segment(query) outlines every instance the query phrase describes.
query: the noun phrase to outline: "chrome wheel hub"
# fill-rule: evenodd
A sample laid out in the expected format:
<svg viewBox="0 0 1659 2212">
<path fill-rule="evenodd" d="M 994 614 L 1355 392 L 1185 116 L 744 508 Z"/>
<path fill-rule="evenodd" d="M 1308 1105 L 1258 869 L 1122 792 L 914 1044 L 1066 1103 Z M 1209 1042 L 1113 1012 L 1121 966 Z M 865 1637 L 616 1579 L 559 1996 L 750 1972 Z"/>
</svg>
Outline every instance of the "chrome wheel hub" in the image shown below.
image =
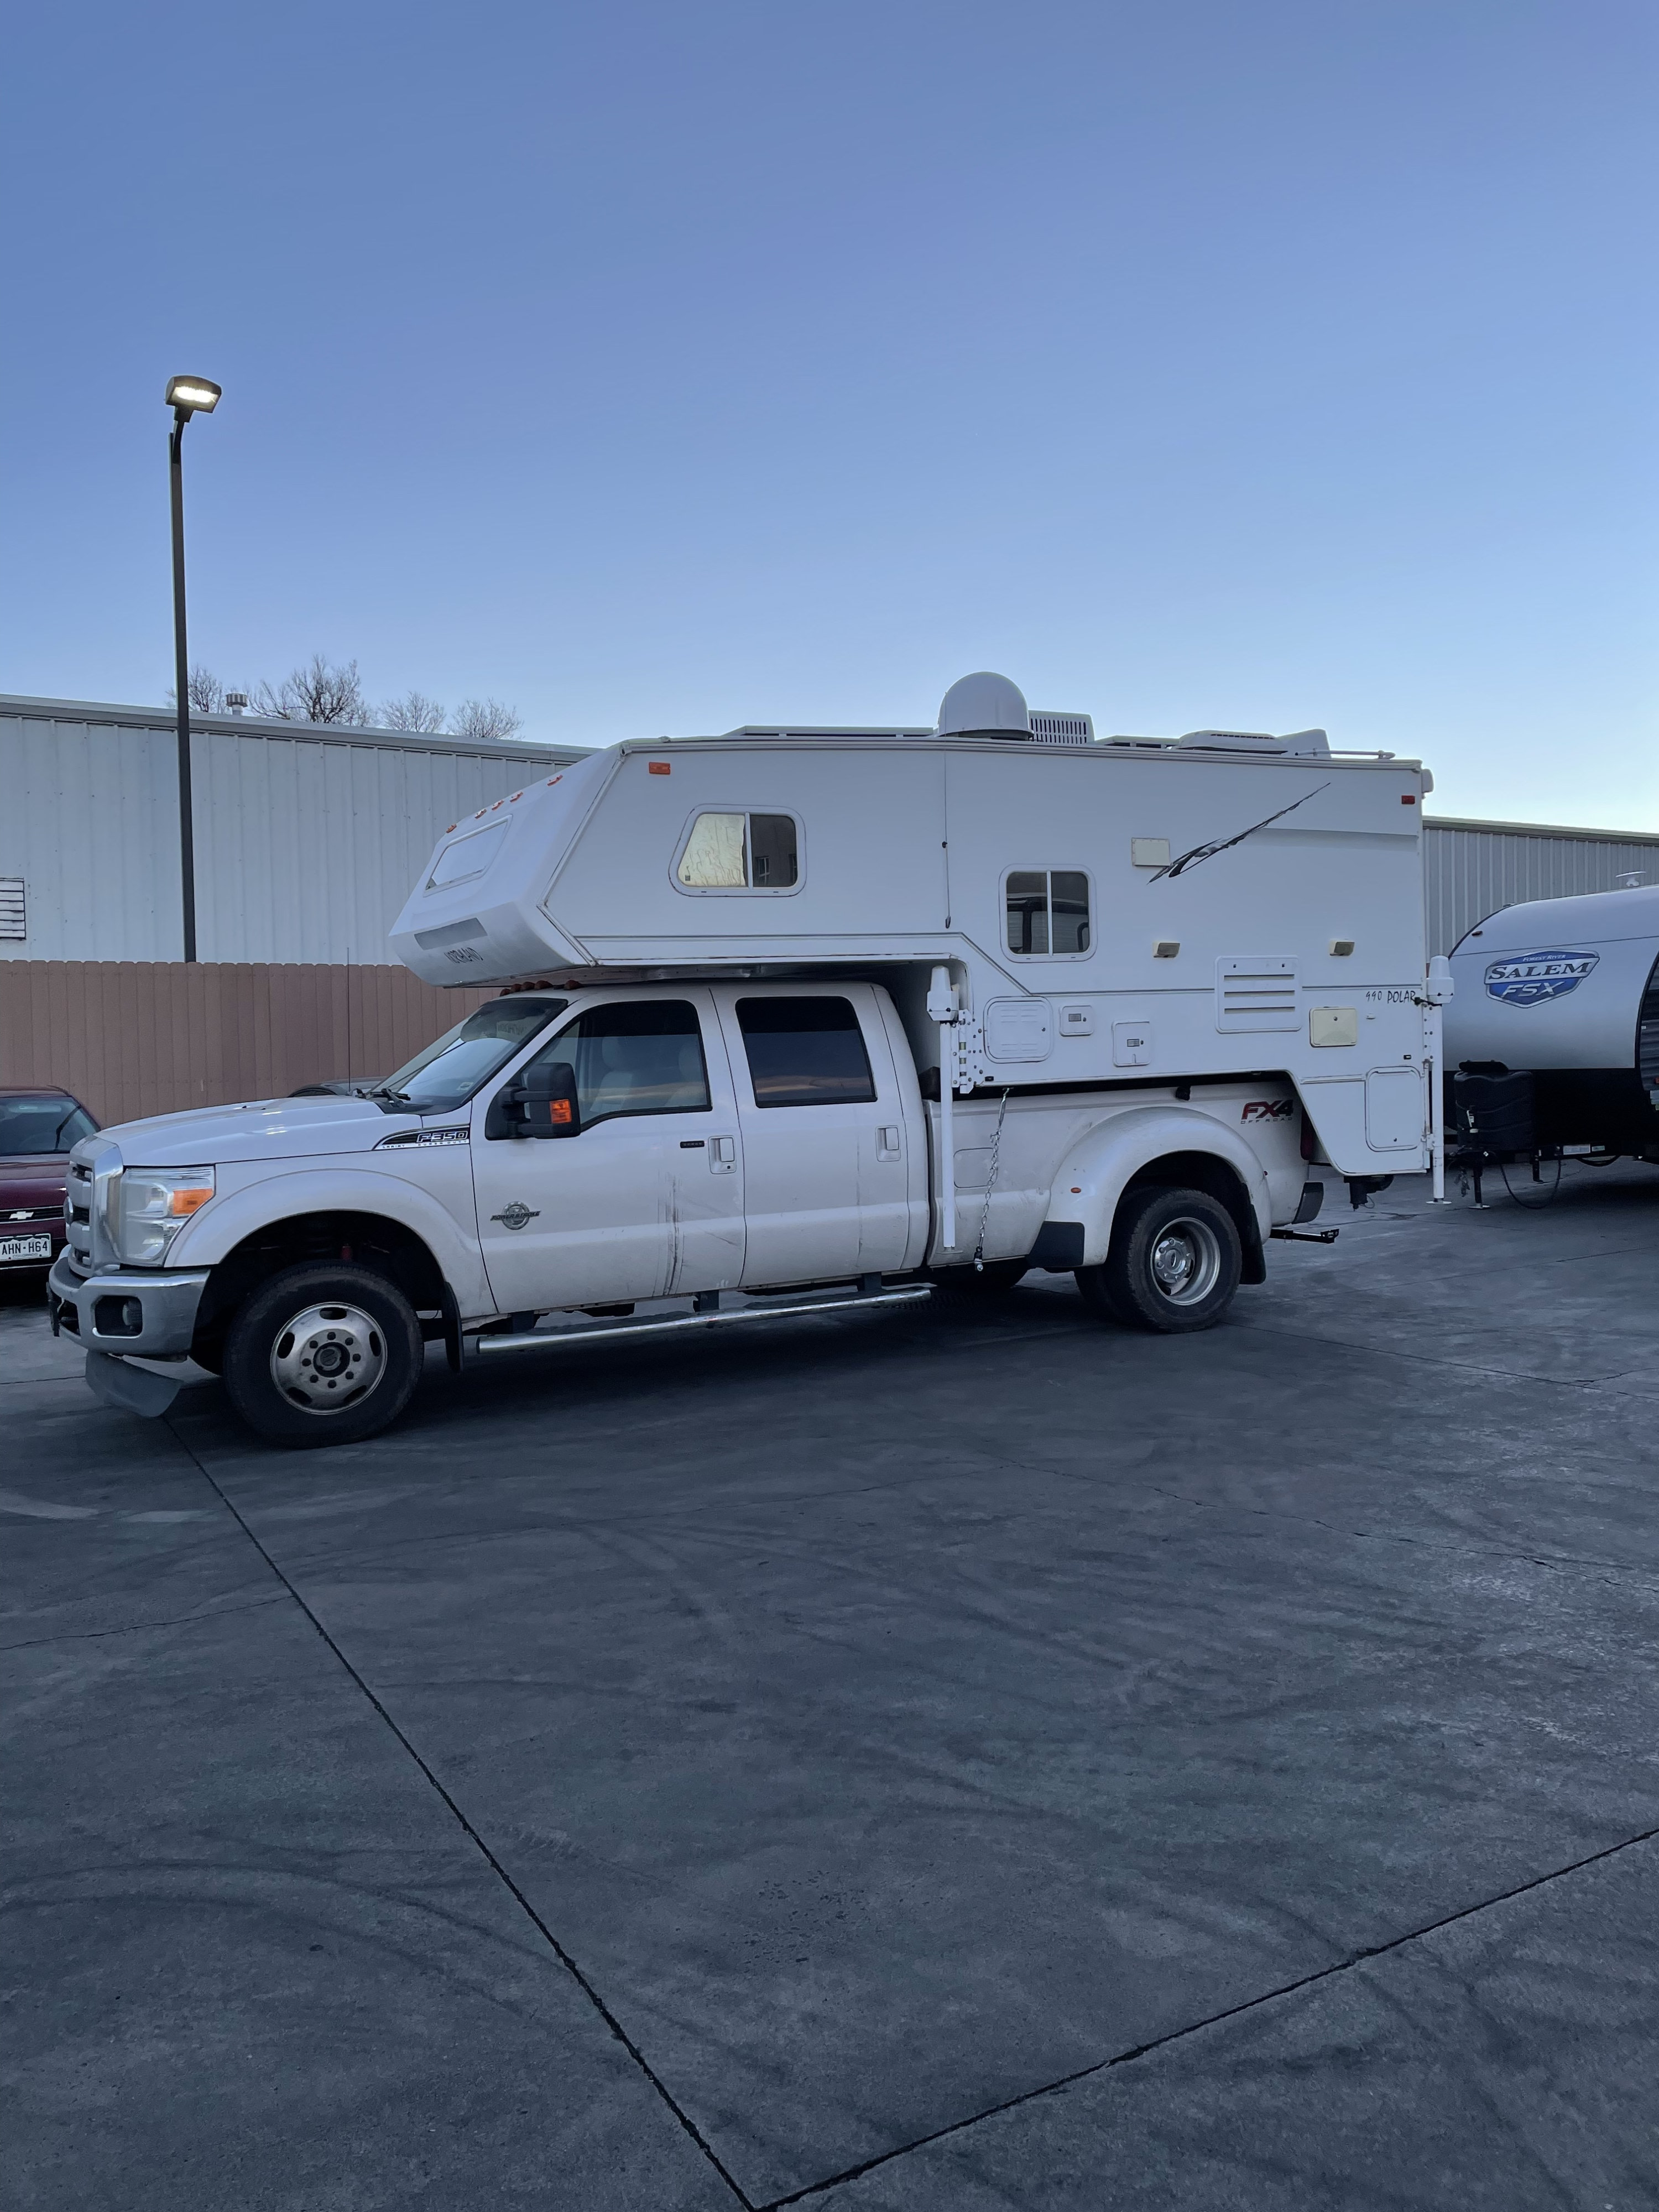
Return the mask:
<svg viewBox="0 0 1659 2212">
<path fill-rule="evenodd" d="M 1151 1275 L 1158 1291 L 1172 1304 L 1185 1307 L 1200 1304 L 1209 1296 L 1220 1277 L 1223 1261 L 1219 1240 L 1208 1223 L 1192 1218 L 1182 1218 L 1166 1224 L 1156 1235 L 1150 1257 Z"/>
<path fill-rule="evenodd" d="M 330 1303 L 311 1306 L 295 1315 L 276 1334 L 270 1355 L 270 1372 L 276 1388 L 288 1401 L 309 1413 L 325 1416 L 361 1402 L 380 1383 L 386 1364 L 385 1338 L 378 1323 L 365 1311 L 348 1304 Z"/>
</svg>

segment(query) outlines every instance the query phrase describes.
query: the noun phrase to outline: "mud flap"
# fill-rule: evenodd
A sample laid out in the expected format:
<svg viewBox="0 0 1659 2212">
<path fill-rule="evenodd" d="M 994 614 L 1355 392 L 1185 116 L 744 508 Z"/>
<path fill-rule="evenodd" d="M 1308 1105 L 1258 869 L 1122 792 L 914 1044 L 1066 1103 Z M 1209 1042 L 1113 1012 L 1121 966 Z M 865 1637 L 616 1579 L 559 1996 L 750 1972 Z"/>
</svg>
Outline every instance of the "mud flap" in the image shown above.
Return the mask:
<svg viewBox="0 0 1659 2212">
<path fill-rule="evenodd" d="M 181 1382 L 157 1375 L 95 1350 L 88 1350 L 86 1355 L 86 1382 L 94 1395 L 106 1405 L 148 1417 L 158 1417 L 170 1407 L 182 1386 Z"/>
</svg>

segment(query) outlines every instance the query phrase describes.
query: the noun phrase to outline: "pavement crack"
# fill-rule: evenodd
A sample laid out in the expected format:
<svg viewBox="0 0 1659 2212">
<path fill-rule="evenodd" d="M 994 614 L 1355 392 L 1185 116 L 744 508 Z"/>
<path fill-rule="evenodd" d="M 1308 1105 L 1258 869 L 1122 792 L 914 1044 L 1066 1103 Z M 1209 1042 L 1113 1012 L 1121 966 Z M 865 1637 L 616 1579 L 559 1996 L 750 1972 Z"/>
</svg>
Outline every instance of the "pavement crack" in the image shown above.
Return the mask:
<svg viewBox="0 0 1659 2212">
<path fill-rule="evenodd" d="M 999 2102 L 844 2170 L 750 2209 L 750 2212 L 775 2212 L 851 2182 L 893 2161 L 975 2128 L 985 2122 L 1099 2076 L 1401 1949 L 1437 1933 L 1659 1838 L 1659 1827 L 1652 1827 L 1376 1944 L 1362 1947 L 1323 1967 Z"/>
<path fill-rule="evenodd" d="M 336 1661 L 410 1759 L 482 1858 L 574 1982 L 679 2126 L 730 2191 L 743 2212 L 756 2212 L 753 2205 L 688 2112 L 675 2098 L 589 1978 L 508 1871 L 410 1736 L 395 1718 L 196 1452 L 164 1416 L 164 1424 Z"/>
<path fill-rule="evenodd" d="M 1552 1569 L 1601 1570 L 1608 1579 L 1627 1576 L 1644 1581 L 1653 1579 L 1656 1570 L 1644 1565 L 1576 1555 L 1541 1556 L 1498 1545 L 1440 1542 L 1426 1537 L 1341 1526 L 1314 1515 L 1296 1515 L 1232 1501 L 1195 1498 L 1155 1483 L 1146 1486 L 1156 1493 L 1197 1512 L 1243 1515 L 1282 1522 L 1291 1527 L 1316 1527 L 1345 1540 L 1419 1547 L 1447 1556 L 1498 1559 Z"/>
<path fill-rule="evenodd" d="M 1352 1339 L 1310 1328 L 1297 1329 L 1237 1316 L 1237 1324 L 1253 1334 L 1288 1338 L 1299 1343 L 1314 1342 L 1346 1352 L 1358 1352 L 1381 1359 L 1394 1359 L 1495 1380 L 1509 1385 L 1524 1384 L 1563 1390 L 1583 1391 L 1615 1389 L 1620 1378 L 1634 1370 L 1624 1365 L 1606 1374 L 1578 1377 L 1548 1376 L 1534 1372 L 1483 1364 L 1474 1360 L 1449 1358 L 1422 1352 Z"/>
<path fill-rule="evenodd" d="M 94 1640 L 141 1633 L 233 1616 L 245 1611 L 264 1608 L 287 1601 L 281 1593 L 239 1603 L 207 1607 L 183 1615 L 160 1620 L 136 1621 L 99 1631 L 64 1631 L 60 1633 L 0 1644 L 0 1653 L 35 1649 L 71 1641 Z"/>
</svg>

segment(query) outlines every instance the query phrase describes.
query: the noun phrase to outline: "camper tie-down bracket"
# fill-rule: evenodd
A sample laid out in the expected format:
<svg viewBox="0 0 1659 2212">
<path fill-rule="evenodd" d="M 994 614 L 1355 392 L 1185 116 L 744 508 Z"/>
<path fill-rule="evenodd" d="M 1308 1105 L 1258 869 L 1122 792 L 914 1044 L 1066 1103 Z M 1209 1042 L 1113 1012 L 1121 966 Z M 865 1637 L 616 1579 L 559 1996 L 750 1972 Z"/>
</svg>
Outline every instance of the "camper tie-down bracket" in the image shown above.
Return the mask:
<svg viewBox="0 0 1659 2212">
<path fill-rule="evenodd" d="M 968 1095 L 988 1079 L 984 1055 L 982 1026 L 977 1018 L 959 1006 L 957 988 L 947 968 L 940 964 L 932 970 L 927 1004 L 927 1015 L 939 1025 L 940 1081 L 939 1089 L 939 1121 L 940 1243 L 947 1250 L 956 1248 L 957 1238 L 953 1103 L 956 1094 Z"/>
</svg>

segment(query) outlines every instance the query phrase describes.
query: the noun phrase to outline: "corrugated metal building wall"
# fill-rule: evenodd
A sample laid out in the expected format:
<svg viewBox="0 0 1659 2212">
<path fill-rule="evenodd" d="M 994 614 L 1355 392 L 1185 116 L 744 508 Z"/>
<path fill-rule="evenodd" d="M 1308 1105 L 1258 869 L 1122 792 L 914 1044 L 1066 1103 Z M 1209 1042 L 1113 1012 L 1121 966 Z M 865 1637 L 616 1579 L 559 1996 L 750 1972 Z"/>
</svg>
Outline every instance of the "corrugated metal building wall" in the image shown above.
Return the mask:
<svg viewBox="0 0 1659 2212">
<path fill-rule="evenodd" d="M 1646 883 L 1659 883 L 1659 836 L 1429 817 L 1424 822 L 1425 895 L 1428 950 L 1431 954 L 1449 952 L 1468 930 L 1499 908 L 1528 901 L 1616 889 L 1621 878 L 1637 874 Z"/>
<path fill-rule="evenodd" d="M 198 954 L 203 963 L 386 963 L 387 932 L 445 825 L 577 757 L 583 750 L 515 744 L 469 744 L 455 738 L 204 715 L 191 721 Z M 0 696 L 0 878 L 23 879 L 27 935 L 0 939 L 0 956 L 33 960 L 177 962 L 182 956 L 175 727 L 165 711 Z"/>
</svg>

